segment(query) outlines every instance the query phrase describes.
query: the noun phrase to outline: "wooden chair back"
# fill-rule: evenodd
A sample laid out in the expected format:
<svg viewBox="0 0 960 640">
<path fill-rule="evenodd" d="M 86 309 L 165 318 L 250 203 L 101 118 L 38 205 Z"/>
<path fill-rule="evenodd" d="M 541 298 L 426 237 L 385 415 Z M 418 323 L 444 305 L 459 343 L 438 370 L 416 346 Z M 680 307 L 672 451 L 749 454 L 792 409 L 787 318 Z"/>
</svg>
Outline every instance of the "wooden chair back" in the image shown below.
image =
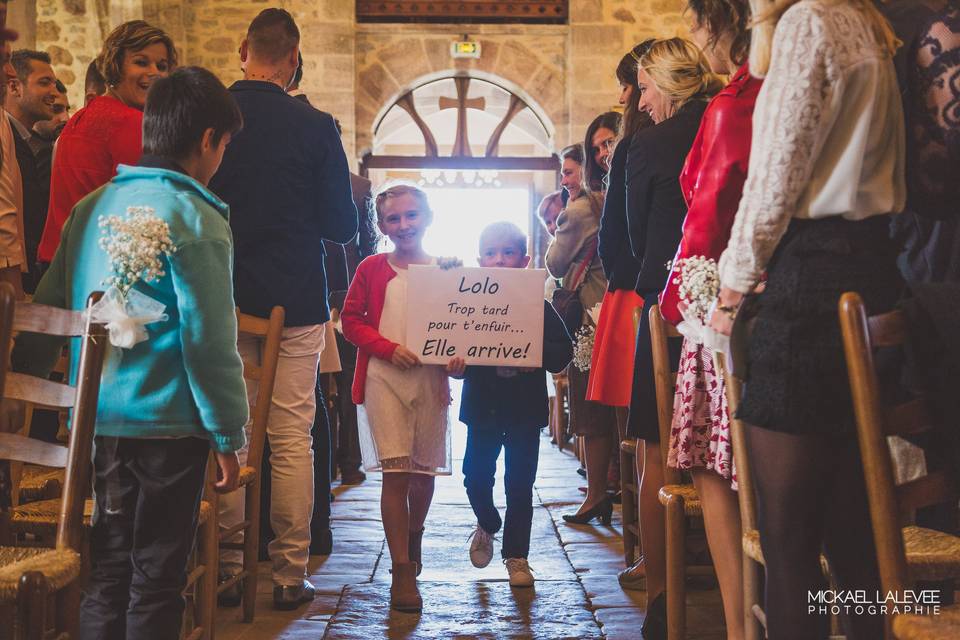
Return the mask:
<svg viewBox="0 0 960 640">
<path fill-rule="evenodd" d="M 41 465 L 66 468 L 56 544 L 56 548 L 80 551 L 83 526 L 83 508 L 90 486 L 91 456 L 100 384 L 107 344 L 107 333 L 104 325 L 90 321 L 87 311 L 71 311 L 33 303 L 17 303 L 12 328 L 18 332 L 28 332 L 65 337 L 80 337 L 80 353 L 75 386 L 12 372 L 7 374 L 3 397 L 55 409 L 73 409 L 73 416 L 68 447 L 41 442 L 18 434 L 0 434 L 0 458 Z M 87 310 L 101 297 L 98 291 L 88 298 Z"/>
<path fill-rule="evenodd" d="M 660 449 L 662 459 L 665 485 L 681 484 L 681 474 L 677 469 L 669 467 L 666 463 L 673 415 L 674 398 L 678 373 L 671 365 L 668 346 L 668 338 L 682 337 L 675 327 L 665 322 L 659 312 L 659 306 L 655 305 L 650 308 L 648 317 L 652 350 L 653 369 L 658 412 L 658 424 L 661 444 Z"/>
<path fill-rule="evenodd" d="M 730 417 L 731 437 L 737 477 L 739 507 L 741 518 L 741 527 L 743 531 L 756 530 L 757 526 L 756 517 L 756 504 L 751 472 L 745 439 L 744 426 L 742 422 L 735 417 L 742 393 L 742 381 L 728 371 L 725 353 L 714 352 L 714 361 L 715 367 L 724 381 L 728 408 Z"/>
<path fill-rule="evenodd" d="M 896 486 L 887 436 L 913 436 L 932 431 L 934 422 L 922 397 L 892 406 L 884 401 L 874 361 L 874 348 L 903 345 L 907 337 L 907 323 L 903 312 L 896 311 L 868 318 L 859 294 L 847 292 L 841 298 L 838 309 L 855 415 L 882 586 L 885 591 L 901 591 L 909 587 L 909 581 L 902 527 L 912 522 L 915 511 L 920 508 L 947 503 L 955 505 L 960 498 L 960 492 L 949 474 L 942 469 Z"/>
<path fill-rule="evenodd" d="M 261 464 L 269 414 L 274 388 L 285 315 L 284 307 L 276 306 L 271 310 L 269 319 L 260 318 L 237 311 L 238 333 L 258 337 L 261 341 L 260 364 L 247 361 L 243 362 L 244 379 L 258 382 L 256 402 L 253 412 L 250 439 L 246 465 L 257 470 L 261 469 Z"/>
</svg>

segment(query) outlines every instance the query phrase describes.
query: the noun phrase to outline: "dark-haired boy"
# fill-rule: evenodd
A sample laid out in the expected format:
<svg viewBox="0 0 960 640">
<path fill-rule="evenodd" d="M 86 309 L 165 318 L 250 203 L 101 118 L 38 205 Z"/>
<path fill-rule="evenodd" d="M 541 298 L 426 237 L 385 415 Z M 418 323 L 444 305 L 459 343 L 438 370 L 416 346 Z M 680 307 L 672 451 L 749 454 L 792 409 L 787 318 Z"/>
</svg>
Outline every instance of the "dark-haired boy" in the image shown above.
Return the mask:
<svg viewBox="0 0 960 640">
<path fill-rule="evenodd" d="M 471 505 L 478 520 L 470 548 L 471 561 L 478 569 L 488 565 L 493 556 L 493 537 L 504 524 L 502 556 L 512 587 L 531 587 L 534 581 L 527 561 L 533 512 L 532 491 L 537 469 L 540 430 L 548 423 L 548 405 L 545 369 L 553 373 L 561 372 L 572 359 L 572 343 L 563 323 L 549 304 L 544 302 L 543 368 L 467 367 L 461 403 L 460 419 L 469 429 L 463 466 L 464 482 Z M 515 225 L 506 222 L 489 225 L 480 233 L 480 267 L 525 268 L 530 261 L 525 234 Z M 505 456 L 504 482 L 507 508 L 503 523 L 492 498 L 496 465 L 502 448 Z"/>
<path fill-rule="evenodd" d="M 63 229 L 62 241 L 35 294 L 35 302 L 81 310 L 89 293 L 101 289 L 114 270 L 107 252 L 99 246 L 101 216 L 122 216 L 131 208 L 147 207 L 150 215 L 167 224 L 174 251 L 168 255 L 158 252 L 163 271 L 153 281 L 138 280 L 128 295 L 144 295 L 164 305 L 167 318 L 148 325 L 148 339 L 129 348 L 104 372 L 97 411 L 94 463 L 95 512 L 91 537 L 91 572 L 80 613 L 80 638 L 178 638 L 184 605 L 182 597 L 188 555 L 193 544 L 208 454 L 212 447 L 221 473 L 215 488 L 225 492 L 237 487 L 239 468 L 236 451 L 243 446 L 248 410 L 241 363 L 236 344 L 237 329 L 232 288 L 232 243 L 227 206 L 204 186 L 220 164 L 225 147 L 243 123 L 234 99 L 216 77 L 204 69 L 188 66 L 155 81 L 147 97 L 143 122 L 143 156 L 139 166 L 120 166 L 114 179 L 76 204 Z M 15 368 L 43 376 L 51 368 L 64 341 L 27 333 L 19 338 L 13 356 Z"/>
</svg>

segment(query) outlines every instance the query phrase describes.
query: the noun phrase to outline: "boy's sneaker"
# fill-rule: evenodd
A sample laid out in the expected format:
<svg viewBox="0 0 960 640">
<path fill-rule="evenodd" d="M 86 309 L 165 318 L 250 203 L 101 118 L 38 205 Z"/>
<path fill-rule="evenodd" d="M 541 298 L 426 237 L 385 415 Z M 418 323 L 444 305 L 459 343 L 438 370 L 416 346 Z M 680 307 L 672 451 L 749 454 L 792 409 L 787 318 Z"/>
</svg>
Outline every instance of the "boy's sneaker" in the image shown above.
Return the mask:
<svg viewBox="0 0 960 640">
<path fill-rule="evenodd" d="M 470 556 L 473 566 L 477 568 L 485 568 L 491 562 L 493 555 L 493 536 L 484 530 L 478 523 L 474 531 L 468 539 L 472 538 L 470 549 Z"/>
<path fill-rule="evenodd" d="M 532 587 L 534 584 L 534 576 L 526 558 L 507 558 L 502 561 L 507 569 L 509 576 L 509 583 L 511 587 Z"/>
</svg>

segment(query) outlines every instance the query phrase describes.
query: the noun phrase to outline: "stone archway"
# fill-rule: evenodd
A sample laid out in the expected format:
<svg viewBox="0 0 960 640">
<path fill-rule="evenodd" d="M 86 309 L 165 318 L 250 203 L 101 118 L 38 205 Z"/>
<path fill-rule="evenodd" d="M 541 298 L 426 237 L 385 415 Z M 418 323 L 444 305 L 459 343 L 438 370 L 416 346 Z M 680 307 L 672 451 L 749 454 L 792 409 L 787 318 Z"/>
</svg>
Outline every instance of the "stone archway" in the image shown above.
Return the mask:
<svg viewBox="0 0 960 640">
<path fill-rule="evenodd" d="M 450 55 L 450 42 L 457 38 L 448 32 L 427 27 L 417 32 L 382 29 L 366 32 L 365 25 L 358 25 L 357 41 L 356 148 L 364 153 L 372 147 L 374 127 L 385 112 L 404 93 L 428 81 L 458 75 L 465 75 L 493 82 L 521 97 L 549 127 L 552 140 L 567 140 L 568 117 L 566 58 L 568 38 L 563 27 L 539 27 L 535 36 L 527 35 L 522 42 L 511 33 L 481 34 L 473 37 L 481 44 L 482 54 L 480 59 L 453 59 Z"/>
</svg>

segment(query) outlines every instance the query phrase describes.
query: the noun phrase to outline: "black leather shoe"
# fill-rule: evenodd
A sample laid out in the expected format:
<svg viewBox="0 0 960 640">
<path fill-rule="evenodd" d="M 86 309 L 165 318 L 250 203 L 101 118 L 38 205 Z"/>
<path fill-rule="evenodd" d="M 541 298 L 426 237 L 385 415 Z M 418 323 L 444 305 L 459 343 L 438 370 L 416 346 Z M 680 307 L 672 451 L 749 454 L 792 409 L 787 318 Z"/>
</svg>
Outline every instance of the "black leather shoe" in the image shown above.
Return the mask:
<svg viewBox="0 0 960 640">
<path fill-rule="evenodd" d="M 666 596 L 665 592 L 661 592 L 649 603 L 641 630 L 641 635 L 644 640 L 667 640 L 666 607 Z"/>
<path fill-rule="evenodd" d="M 595 518 L 599 519 L 605 526 L 610 526 L 612 517 L 613 505 L 610 496 L 607 496 L 592 508 L 580 514 L 566 515 L 561 516 L 565 522 L 573 524 L 587 524 Z"/>
<path fill-rule="evenodd" d="M 304 580 L 301 585 L 283 586 L 275 586 L 273 593 L 273 604 L 275 609 L 282 610 L 293 610 L 305 603 L 312 601 L 317 593 L 315 589 L 308 581 Z"/>
</svg>

